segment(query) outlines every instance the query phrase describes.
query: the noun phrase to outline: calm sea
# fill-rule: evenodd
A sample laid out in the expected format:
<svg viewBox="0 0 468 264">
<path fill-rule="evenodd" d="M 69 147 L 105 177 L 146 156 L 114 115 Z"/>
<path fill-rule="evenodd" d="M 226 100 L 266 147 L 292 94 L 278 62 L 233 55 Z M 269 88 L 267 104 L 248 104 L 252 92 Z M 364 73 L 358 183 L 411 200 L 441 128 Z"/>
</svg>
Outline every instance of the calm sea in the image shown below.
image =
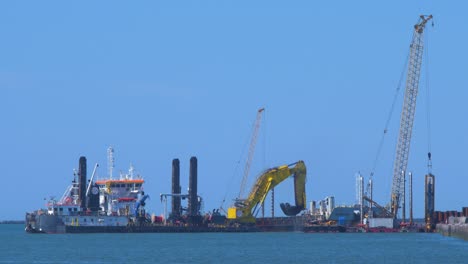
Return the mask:
<svg viewBox="0 0 468 264">
<path fill-rule="evenodd" d="M 468 241 L 444 237 L 438 234 L 408 233 L 379 234 L 347 233 L 312 234 L 298 233 L 237 233 L 169 234 L 72 234 L 57 235 L 26 234 L 22 225 L 0 225 L 0 263 L 244 263 L 402 263 L 468 263 Z"/>
</svg>

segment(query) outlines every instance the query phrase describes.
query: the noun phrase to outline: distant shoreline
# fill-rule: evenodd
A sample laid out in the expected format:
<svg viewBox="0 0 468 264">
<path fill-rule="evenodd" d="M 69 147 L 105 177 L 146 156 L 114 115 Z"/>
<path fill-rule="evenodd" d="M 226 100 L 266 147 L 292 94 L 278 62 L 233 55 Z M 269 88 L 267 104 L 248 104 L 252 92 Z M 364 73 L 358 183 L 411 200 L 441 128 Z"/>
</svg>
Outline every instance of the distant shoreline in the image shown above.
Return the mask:
<svg viewBox="0 0 468 264">
<path fill-rule="evenodd" d="M 25 224 L 25 221 L 23 220 L 7 220 L 3 221 L 0 221 L 0 224 Z"/>
</svg>

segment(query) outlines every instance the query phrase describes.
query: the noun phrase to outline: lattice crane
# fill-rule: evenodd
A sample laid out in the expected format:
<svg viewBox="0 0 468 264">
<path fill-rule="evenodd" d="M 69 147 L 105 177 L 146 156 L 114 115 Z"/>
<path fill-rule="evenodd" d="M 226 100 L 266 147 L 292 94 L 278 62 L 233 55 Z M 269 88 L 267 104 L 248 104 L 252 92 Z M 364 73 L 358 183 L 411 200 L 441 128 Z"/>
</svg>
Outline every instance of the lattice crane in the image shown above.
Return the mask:
<svg viewBox="0 0 468 264">
<path fill-rule="evenodd" d="M 414 27 L 413 37 L 410 47 L 410 51 L 409 62 L 406 81 L 406 86 L 402 112 L 401 113 L 400 126 L 393 172 L 393 179 L 391 197 L 391 211 L 393 218 L 397 218 L 398 211 L 400 204 L 400 199 L 402 198 L 404 190 L 404 175 L 406 172 L 410 147 L 411 138 L 414 120 L 420 75 L 423 52 L 423 35 L 425 27 L 428 21 L 432 19 L 432 15 L 427 16 L 421 15 L 419 21 Z"/>
<path fill-rule="evenodd" d="M 249 148 L 248 156 L 244 170 L 244 174 L 241 183 L 240 191 L 237 200 L 242 199 L 244 194 L 246 184 L 250 170 L 251 164 L 253 157 L 256 145 L 259 130 L 261 121 L 262 113 L 264 112 L 265 108 L 260 108 L 257 112 L 256 119 Z"/>
</svg>

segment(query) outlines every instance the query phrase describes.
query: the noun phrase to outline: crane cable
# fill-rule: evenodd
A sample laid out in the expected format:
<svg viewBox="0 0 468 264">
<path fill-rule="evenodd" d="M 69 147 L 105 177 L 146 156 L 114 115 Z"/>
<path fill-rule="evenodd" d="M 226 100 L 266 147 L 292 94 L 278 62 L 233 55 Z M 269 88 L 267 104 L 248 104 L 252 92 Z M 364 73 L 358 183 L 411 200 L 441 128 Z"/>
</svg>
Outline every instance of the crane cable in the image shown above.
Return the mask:
<svg viewBox="0 0 468 264">
<path fill-rule="evenodd" d="M 243 147 L 239 158 L 236 164 L 234 172 L 231 177 L 224 193 L 224 196 L 221 202 L 219 209 L 225 212 L 226 212 L 223 207 L 228 194 L 228 191 L 232 185 L 232 183 L 237 176 L 238 176 L 240 168 L 240 164 L 243 157 L 247 148 L 249 137 L 246 137 L 244 141 Z M 252 123 L 251 130 L 249 134 L 252 134 L 256 127 L 257 119 Z M 264 118 L 265 116 L 265 111 L 263 110 L 262 110 Z M 240 198 L 240 194 L 239 193 L 238 198 Z M 264 158 L 264 163 L 265 161 L 265 156 Z"/>
<path fill-rule="evenodd" d="M 241 161 L 246 151 L 248 143 L 249 143 L 249 136 L 246 136 L 245 140 L 244 138 L 244 143 L 242 148 L 241 149 L 241 153 L 235 165 L 235 168 L 233 173 L 230 178 L 225 190 L 223 200 L 222 198 L 221 204 L 219 208 L 220 210 L 225 212 L 226 213 L 227 213 L 225 209 L 223 207 L 229 192 L 230 188 L 231 187 L 234 180 L 239 174 L 241 163 Z M 254 124 L 251 126 L 254 127 Z"/>
<path fill-rule="evenodd" d="M 431 127 L 430 98 L 429 73 L 429 50 L 427 33 L 426 33 L 424 41 L 425 41 L 425 57 L 426 65 L 425 69 L 426 73 L 425 72 L 426 90 L 426 107 L 427 129 L 427 136 L 428 140 L 427 144 L 428 152 L 428 161 L 427 165 L 429 175 L 432 171 L 432 162 L 431 141 Z M 434 27 L 434 23 L 432 20 L 432 27 Z"/>
<path fill-rule="evenodd" d="M 262 136 L 263 142 L 262 141 L 263 147 L 262 145 L 263 149 L 261 148 L 263 153 L 262 158 L 262 168 L 266 168 L 267 157 L 266 155 L 267 153 L 266 148 L 267 136 L 266 131 L 267 133 L 266 124 L 267 124 L 266 111 L 265 111 L 263 115 L 262 123 L 263 121 L 262 127 L 264 127 L 265 128 L 261 131 L 263 134 L 263 138 Z M 260 209 L 262 212 L 262 218 L 263 218 L 265 214 L 264 209 L 265 209 L 264 202 L 259 206 L 261 206 Z M 258 211 L 257 212 L 258 214 Z"/>
<path fill-rule="evenodd" d="M 389 124 L 393 115 L 394 110 L 399 93 L 400 92 L 405 73 L 408 65 L 409 51 L 408 52 L 408 53 L 405 59 L 405 60 L 402 72 L 401 72 L 399 81 L 394 95 L 391 107 L 386 120 L 384 130 L 378 146 L 377 152 L 370 175 L 370 180 L 372 180 L 374 174 L 378 163 L 383 146 L 385 138 L 386 134 L 387 135 Z"/>
</svg>

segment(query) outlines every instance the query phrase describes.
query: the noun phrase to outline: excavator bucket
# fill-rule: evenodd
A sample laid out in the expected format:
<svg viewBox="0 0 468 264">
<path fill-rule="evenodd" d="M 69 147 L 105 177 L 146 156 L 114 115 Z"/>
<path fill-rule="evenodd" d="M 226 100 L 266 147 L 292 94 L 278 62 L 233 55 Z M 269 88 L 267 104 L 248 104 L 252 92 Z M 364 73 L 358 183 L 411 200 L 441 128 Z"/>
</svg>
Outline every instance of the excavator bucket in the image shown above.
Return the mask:
<svg viewBox="0 0 468 264">
<path fill-rule="evenodd" d="M 304 208 L 301 206 L 292 206 L 288 203 L 281 203 L 280 206 L 284 214 L 288 216 L 295 216 L 301 212 Z"/>
</svg>

